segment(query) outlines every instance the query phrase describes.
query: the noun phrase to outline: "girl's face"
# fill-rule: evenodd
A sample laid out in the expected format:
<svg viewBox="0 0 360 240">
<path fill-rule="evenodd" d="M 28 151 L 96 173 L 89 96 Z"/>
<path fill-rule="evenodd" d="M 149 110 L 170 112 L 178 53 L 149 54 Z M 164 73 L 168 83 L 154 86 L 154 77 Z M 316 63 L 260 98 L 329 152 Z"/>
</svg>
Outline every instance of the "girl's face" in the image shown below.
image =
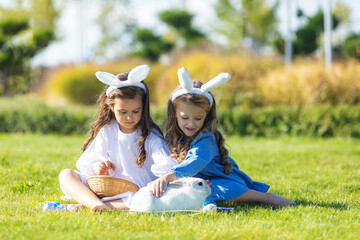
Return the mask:
<svg viewBox="0 0 360 240">
<path fill-rule="evenodd" d="M 182 102 L 181 102 L 177 104 L 175 112 L 178 126 L 186 136 L 190 137 L 197 133 L 202 127 L 204 123 L 207 114 L 205 110 L 202 108 L 195 105 Z"/>
<path fill-rule="evenodd" d="M 120 130 L 124 133 L 131 133 L 135 131 L 140 120 L 142 115 L 142 104 L 141 99 L 137 98 L 133 99 L 117 98 L 114 100 L 115 104 L 111 106 L 111 108 L 114 113 L 116 119 L 119 124 Z"/>
</svg>

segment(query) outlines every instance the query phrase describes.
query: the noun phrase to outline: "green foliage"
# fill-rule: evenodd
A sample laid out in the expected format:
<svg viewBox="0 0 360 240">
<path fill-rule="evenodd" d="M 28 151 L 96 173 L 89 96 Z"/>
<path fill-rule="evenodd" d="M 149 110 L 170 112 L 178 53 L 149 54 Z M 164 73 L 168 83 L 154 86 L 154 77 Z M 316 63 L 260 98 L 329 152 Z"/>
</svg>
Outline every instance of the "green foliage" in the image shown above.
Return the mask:
<svg viewBox="0 0 360 240">
<path fill-rule="evenodd" d="M 296 31 L 296 38 L 293 43 L 294 47 L 294 53 L 293 51 L 294 56 L 299 55 L 307 55 L 313 53 L 318 47 L 318 38 L 324 31 L 324 14 L 322 10 L 319 10 L 314 16 L 308 17 L 306 25 Z M 340 22 L 339 18 L 336 15 L 332 14 L 332 29 L 336 29 Z"/>
<path fill-rule="evenodd" d="M 34 42 L 36 49 L 40 49 L 44 48 L 49 44 L 49 40 L 54 40 L 55 38 L 54 29 L 52 28 L 45 28 L 35 31 L 34 32 L 33 36 Z"/>
<path fill-rule="evenodd" d="M 313 29 L 319 34 L 323 32 L 324 32 L 324 14 L 323 10 L 318 10 L 318 12 L 313 16 L 308 18 L 307 27 Z M 340 21 L 339 17 L 336 16 L 338 15 L 332 14 L 332 29 L 336 29 L 340 23 Z"/>
<path fill-rule="evenodd" d="M 16 17 L 13 17 L 9 18 L 1 19 L 0 24 L 0 33 L 1 31 L 3 35 L 15 35 L 22 31 L 27 29 L 29 26 L 29 24 L 28 19 L 20 18 Z"/>
<path fill-rule="evenodd" d="M 324 14 L 322 10 L 319 10 L 317 13 L 310 17 L 307 17 L 307 23 L 303 26 L 296 30 L 295 35 L 296 36 L 292 43 L 293 45 L 293 56 L 304 55 L 308 55 L 314 53 L 319 46 L 318 39 L 320 35 L 324 32 Z M 284 48 L 284 39 L 278 34 L 276 34 L 274 39 L 273 44 L 275 48 L 279 53 L 283 54 L 285 53 Z M 341 20 L 336 14 L 332 14 L 332 28 L 335 29 L 339 26 Z"/>
<path fill-rule="evenodd" d="M 194 16 L 194 15 L 184 10 L 172 9 L 174 10 L 167 10 L 160 13 L 159 16 L 160 20 L 173 27 L 180 30 L 186 28 L 191 28 L 191 23 Z"/>
<path fill-rule="evenodd" d="M 354 34 L 353 34 L 346 39 L 344 44 L 343 51 L 344 56 L 348 58 L 353 58 L 359 61 L 360 61 L 360 35 Z"/>
<path fill-rule="evenodd" d="M 172 28 L 177 34 L 185 43 L 185 47 L 189 47 L 194 45 L 198 43 L 198 41 L 204 38 L 204 35 L 200 30 L 196 29 L 192 26 L 192 22 L 194 15 L 189 13 L 189 12 L 182 10 L 173 9 L 171 10 L 167 10 L 160 13 L 159 16 L 160 20 L 162 21 Z M 180 39 L 176 39 L 177 42 Z"/>
<path fill-rule="evenodd" d="M 215 30 L 226 37 L 229 41 L 230 45 L 236 47 L 242 47 L 242 41 L 243 37 L 251 37 L 253 40 L 262 44 L 268 43 L 271 38 L 272 34 L 274 34 L 277 22 L 275 13 L 279 2 L 275 2 L 273 6 L 269 7 L 265 0 L 239 0 L 235 1 L 225 0 L 219 0 L 215 5 L 214 9 L 220 21 L 215 24 Z"/>
<path fill-rule="evenodd" d="M 2 48 L 5 44 L 7 40 L 5 36 L 1 33 L 0 34 L 0 48 Z"/>
<path fill-rule="evenodd" d="M 335 108 L 323 106 L 313 107 L 282 107 L 273 107 L 249 109 L 240 108 L 234 109 L 220 109 L 218 114 L 220 125 L 224 132 L 230 135 L 235 133 L 244 136 L 252 136 L 275 137 L 284 135 L 293 136 L 327 137 L 342 136 L 360 137 L 360 107 L 356 106 L 343 106 Z"/>
<path fill-rule="evenodd" d="M 280 107 L 254 108 L 218 108 L 218 116 L 221 131 L 227 135 L 258 136 L 274 137 L 283 135 L 296 136 L 326 137 L 343 136 L 360 138 L 360 106 L 344 106 L 335 107 L 328 107 L 324 106 L 314 107 Z M 68 108 L 54 107 L 37 102 L 29 102 L 21 104 L 22 100 L 15 100 L 16 106 L 12 105 L 0 108 L 0 132 L 23 132 L 28 133 L 32 132 L 43 133 L 76 134 L 84 134 L 89 131 L 91 125 L 97 110 L 95 107 L 75 107 Z M 153 119 L 164 131 L 166 124 L 166 109 L 151 106 L 151 115 Z M 0 106 L 6 106 L 7 101 L 5 99 L 0 102 Z"/>
<path fill-rule="evenodd" d="M 41 133 L 45 134 L 49 133 L 68 134 L 84 134 L 89 130 L 94 116 L 94 112 L 84 111 L 73 111 L 57 107 L 52 107 L 39 103 L 40 104 L 35 104 L 30 107 L 18 109 L 11 109 L 1 110 L 0 115 L 0 132 L 35 133 Z"/>
<path fill-rule="evenodd" d="M 306 26 L 296 31 L 296 38 L 294 42 L 293 43 L 293 54 L 296 55 L 307 55 L 312 53 L 318 48 L 317 39 L 318 36 L 316 31 L 312 28 Z"/>
<path fill-rule="evenodd" d="M 16 94 L 30 91 L 33 83 L 30 65 L 30 59 L 40 50 L 47 46 L 51 41 L 55 39 L 55 29 L 56 11 L 52 6 L 53 2 L 50 0 L 32 0 L 25 4 L 19 3 L 18 7 L 11 9 L 0 9 L 1 13 L 0 26 L 0 74 L 2 85 L 4 95 Z M 19 78 L 21 87 L 17 86 L 17 81 L 12 81 Z M 22 89 L 19 93 L 16 89 Z"/>
<path fill-rule="evenodd" d="M 2 47 L 0 50 L 0 61 L 1 59 L 0 71 L 4 74 L 4 76 L 6 82 L 9 75 L 8 71 L 19 73 L 23 68 L 24 58 L 33 53 L 31 43 L 13 43 L 14 38 L 22 31 L 26 30 L 29 26 L 28 20 L 13 18 L 7 19 L 1 19 L 0 22 L 1 43 Z"/>
<path fill-rule="evenodd" d="M 147 59 L 151 61 L 157 61 L 163 53 L 169 52 L 172 48 L 174 46 L 170 43 L 164 40 L 159 36 L 155 34 L 149 29 L 144 28 L 142 29 L 137 29 L 135 38 L 138 43 L 138 50 L 132 53 L 134 56 L 138 56 Z"/>
</svg>

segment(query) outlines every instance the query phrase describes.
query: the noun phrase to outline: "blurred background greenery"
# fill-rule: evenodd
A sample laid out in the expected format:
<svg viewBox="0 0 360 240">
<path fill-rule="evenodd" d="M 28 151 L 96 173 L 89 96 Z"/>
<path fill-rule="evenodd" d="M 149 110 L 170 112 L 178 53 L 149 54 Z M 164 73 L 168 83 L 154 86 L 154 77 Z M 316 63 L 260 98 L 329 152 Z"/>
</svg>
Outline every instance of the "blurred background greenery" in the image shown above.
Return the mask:
<svg viewBox="0 0 360 240">
<path fill-rule="evenodd" d="M 182 9 L 172 7 L 158 12 L 158 19 L 166 30 L 159 34 L 158 25 L 151 28 L 141 27 L 127 9 L 131 7 L 131 1 L 117 1 L 111 0 L 97 1 L 98 13 L 96 20 L 101 33 L 92 58 L 87 58 L 76 64 L 64 64 L 49 67 L 32 65 L 31 61 L 39 53 L 61 38 L 57 34 L 57 22 L 62 15 L 64 5 L 70 2 L 84 2 L 71 0 L 15 0 L 11 6 L 0 6 L 0 130 L 4 132 L 85 133 L 96 111 L 94 104 L 104 87 L 94 76 L 95 71 L 107 71 L 115 74 L 129 70 L 138 65 L 147 64 L 152 68 L 146 81 L 150 89 L 153 116 L 162 127 L 165 123 L 164 116 L 166 102 L 171 92 L 178 84 L 177 69 L 186 66 L 192 78 L 206 82 L 221 72 L 229 72 L 233 78 L 226 84 L 213 91 L 218 104 L 221 127 L 228 134 L 264 136 L 292 135 L 333 136 L 339 135 L 360 137 L 360 113 L 359 109 L 360 95 L 360 34 L 348 29 L 332 44 L 333 63 L 330 69 L 326 67 L 323 59 L 324 15 L 322 8 L 311 15 L 306 15 L 299 7 L 296 12 L 297 17 L 302 23 L 293 30 L 293 59 L 291 67 L 284 62 L 284 38 L 278 29 L 279 21 L 276 12 L 283 1 L 249 0 L 211 0 L 215 21 L 209 23 L 213 32 L 221 35 L 224 40 L 221 44 L 215 41 L 199 27 L 194 24 L 195 14 L 187 10 L 185 0 Z M 335 1 L 332 13 L 333 33 L 349 24 L 352 9 L 340 1 Z M 108 51 L 115 51 L 116 58 L 105 58 Z M 81 6 L 86 12 L 86 1 Z M 70 49 L 63 49 L 64 55 Z"/>
</svg>

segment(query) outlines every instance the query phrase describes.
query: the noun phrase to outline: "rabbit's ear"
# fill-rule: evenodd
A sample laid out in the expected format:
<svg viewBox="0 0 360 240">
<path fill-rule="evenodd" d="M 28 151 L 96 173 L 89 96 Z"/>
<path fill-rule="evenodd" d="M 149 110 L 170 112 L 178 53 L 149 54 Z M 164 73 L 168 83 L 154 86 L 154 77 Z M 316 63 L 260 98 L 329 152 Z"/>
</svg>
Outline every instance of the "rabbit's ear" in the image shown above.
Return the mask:
<svg viewBox="0 0 360 240">
<path fill-rule="evenodd" d="M 193 89 L 193 82 L 187 70 L 183 67 L 179 69 L 178 70 L 178 75 L 179 81 L 181 86 L 189 92 Z"/>
<path fill-rule="evenodd" d="M 141 65 L 136 67 L 129 72 L 128 78 L 128 82 L 131 83 L 135 83 L 135 84 L 140 82 L 146 78 L 150 70 L 150 67 L 146 65 Z"/>
<path fill-rule="evenodd" d="M 110 73 L 105 72 L 101 72 L 99 71 L 95 73 L 95 74 L 99 81 L 103 82 L 105 84 L 112 86 L 120 86 L 121 83 L 119 79 L 114 75 Z"/>
<path fill-rule="evenodd" d="M 231 77 L 231 75 L 227 73 L 221 73 L 214 78 L 207 82 L 206 84 L 202 85 L 201 90 L 205 91 L 203 92 L 208 92 L 224 83 L 228 81 Z"/>
</svg>

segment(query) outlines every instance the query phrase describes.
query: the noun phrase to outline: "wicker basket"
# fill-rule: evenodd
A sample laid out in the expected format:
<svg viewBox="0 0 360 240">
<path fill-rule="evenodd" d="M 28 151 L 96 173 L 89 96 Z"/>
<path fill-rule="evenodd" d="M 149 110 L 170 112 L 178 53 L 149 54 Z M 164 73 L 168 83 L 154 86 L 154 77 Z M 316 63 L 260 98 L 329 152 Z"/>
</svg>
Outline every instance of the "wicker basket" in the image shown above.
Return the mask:
<svg viewBox="0 0 360 240">
<path fill-rule="evenodd" d="M 113 196 L 122 193 L 130 191 L 135 193 L 139 190 L 139 186 L 136 184 L 132 182 L 123 179 L 117 178 L 112 177 L 107 175 L 97 175 L 99 176 L 95 176 L 87 178 L 87 182 L 90 188 L 90 190 L 94 192 L 99 198 Z"/>
</svg>

